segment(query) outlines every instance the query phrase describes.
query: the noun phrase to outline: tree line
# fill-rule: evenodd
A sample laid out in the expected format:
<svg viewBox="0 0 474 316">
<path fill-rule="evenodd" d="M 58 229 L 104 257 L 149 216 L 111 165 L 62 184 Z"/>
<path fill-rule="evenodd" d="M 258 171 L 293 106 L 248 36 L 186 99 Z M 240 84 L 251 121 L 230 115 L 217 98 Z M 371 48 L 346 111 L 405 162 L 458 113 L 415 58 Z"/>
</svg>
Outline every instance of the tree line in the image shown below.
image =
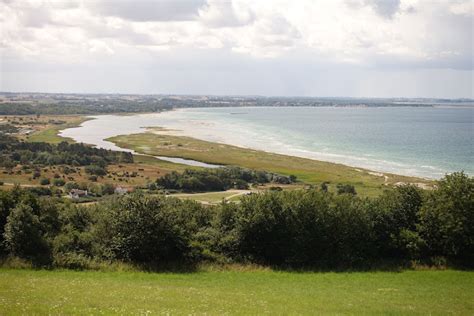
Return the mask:
<svg viewBox="0 0 474 316">
<path fill-rule="evenodd" d="M 384 262 L 396 262 L 401 265 L 412 260 L 428 263 L 454 262 L 468 266 L 474 262 L 474 179 L 463 173 L 454 173 L 441 179 L 434 190 L 424 191 L 412 186 L 404 186 L 388 190 L 376 198 L 362 198 L 346 192 L 338 195 L 319 189 L 313 189 L 260 193 L 243 197 L 239 203 L 225 203 L 215 206 L 205 206 L 193 201 L 137 193 L 104 201 L 93 206 L 78 206 L 60 199 L 43 199 L 19 188 L 6 192 L 0 192 L 0 236 L 1 252 L 4 257 L 12 256 L 33 262 L 37 266 L 76 268 L 90 268 L 94 262 L 108 262 L 121 261 L 144 267 L 185 264 L 191 265 L 202 262 L 243 262 L 294 268 L 370 268 Z"/>
<path fill-rule="evenodd" d="M 115 113 L 130 113 L 155 112 L 170 109 L 170 106 L 157 100 L 145 100 L 140 102 L 126 101 L 121 100 L 107 101 L 106 100 L 96 101 L 86 100 L 88 101 L 76 101 L 72 104 L 69 102 L 47 103 L 49 104 L 41 103 L 32 105 L 28 103 L 9 103 L 11 102 L 0 103 L 0 115 L 83 115 L 92 114 Z"/>
<path fill-rule="evenodd" d="M 133 154 L 126 152 L 120 152 L 96 148 L 79 143 L 70 144 L 66 142 L 62 142 L 58 144 L 53 144 L 42 142 L 24 142 L 10 136 L 0 134 L 0 166 L 8 168 L 14 168 L 17 164 L 28 165 L 59 165 L 82 166 L 94 165 L 98 167 L 90 167 L 91 171 L 96 172 L 98 168 L 103 168 L 111 163 L 126 163 L 133 162 Z"/>
<path fill-rule="evenodd" d="M 267 184 L 265 183 L 288 184 L 294 183 L 297 180 L 295 176 L 287 176 L 275 174 L 260 170 L 254 170 L 238 167 L 223 167 L 212 169 L 186 169 L 184 172 L 180 173 L 174 171 L 159 178 L 156 182 L 159 188 L 189 192 L 222 191 L 230 189 L 248 189 L 250 183 Z"/>
</svg>

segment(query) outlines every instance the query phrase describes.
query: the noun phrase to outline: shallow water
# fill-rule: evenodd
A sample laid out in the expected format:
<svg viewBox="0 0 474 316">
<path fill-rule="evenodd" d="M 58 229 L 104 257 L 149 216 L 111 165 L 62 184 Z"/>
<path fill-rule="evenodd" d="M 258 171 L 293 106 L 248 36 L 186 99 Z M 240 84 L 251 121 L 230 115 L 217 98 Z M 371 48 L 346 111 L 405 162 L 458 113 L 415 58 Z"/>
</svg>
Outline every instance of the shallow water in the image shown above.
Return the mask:
<svg viewBox="0 0 474 316">
<path fill-rule="evenodd" d="M 61 134 L 81 142 L 93 144 L 104 148 L 117 149 L 116 145 L 102 140 L 112 136 L 143 132 L 143 127 L 156 126 L 179 130 L 176 134 L 185 135 L 206 140 L 280 153 L 346 164 L 378 171 L 434 178 L 442 177 L 446 173 L 463 170 L 470 174 L 474 174 L 473 158 L 474 154 L 473 127 L 474 108 L 438 107 L 380 107 L 376 108 L 334 107 L 248 107 L 246 108 L 209 108 L 183 109 L 161 113 L 120 116 L 109 115 L 95 116 L 95 120 L 87 121 L 80 127 L 66 130 Z"/>
</svg>

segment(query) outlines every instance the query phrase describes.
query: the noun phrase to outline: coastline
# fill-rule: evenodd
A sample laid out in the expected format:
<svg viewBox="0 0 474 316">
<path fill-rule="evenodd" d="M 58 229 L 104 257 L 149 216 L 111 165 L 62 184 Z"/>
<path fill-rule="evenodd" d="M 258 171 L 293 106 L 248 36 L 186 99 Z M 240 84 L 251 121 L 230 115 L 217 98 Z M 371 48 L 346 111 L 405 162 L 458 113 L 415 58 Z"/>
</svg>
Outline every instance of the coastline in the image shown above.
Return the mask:
<svg viewBox="0 0 474 316">
<path fill-rule="evenodd" d="M 405 172 L 408 165 L 398 165 L 392 161 L 378 159 L 368 151 L 365 156 L 350 156 L 327 152 L 317 152 L 300 148 L 283 142 L 278 138 L 278 134 L 272 135 L 255 135 L 255 128 L 250 128 L 254 134 L 249 133 L 243 125 L 239 130 L 232 126 L 221 130 L 222 125 L 226 124 L 226 120 L 222 122 L 209 120 L 189 119 L 190 114 L 182 116 L 182 112 L 194 113 L 195 108 L 180 108 L 162 112 L 133 114 L 125 116 L 105 115 L 95 115 L 89 118 L 108 118 L 103 123 L 104 127 L 110 126 L 106 129 L 117 129 L 113 131 L 107 131 L 107 135 L 100 135 L 102 139 L 98 141 L 98 135 L 81 135 L 85 138 L 76 138 L 73 134 L 71 129 L 62 130 L 60 136 L 73 138 L 78 141 L 109 149 L 120 150 L 124 149 L 109 141 L 110 137 L 150 132 L 182 137 L 191 137 L 212 143 L 230 145 L 250 150 L 255 150 L 324 162 L 343 165 L 355 169 L 362 169 L 370 171 L 375 174 L 394 174 L 409 177 L 414 177 L 426 181 L 433 181 L 445 175 L 439 171 L 437 176 L 426 176 L 416 173 L 416 166 L 409 173 Z M 86 122 L 80 125 L 83 130 L 95 127 L 93 123 L 90 127 Z M 116 117 L 121 119 L 111 123 Z M 258 142 L 253 141 L 259 136 Z M 425 168 L 432 168 L 426 164 Z M 99 134 L 103 132 L 101 129 Z M 135 121 L 135 123 L 128 122 Z"/>
<path fill-rule="evenodd" d="M 408 162 L 397 162 L 391 159 L 377 158 L 375 153 L 366 152 L 360 155 L 348 153 L 341 153 L 323 150 L 315 150 L 304 148 L 288 140 L 284 141 L 278 138 L 278 129 L 272 133 L 263 133 L 256 127 L 249 129 L 244 126 L 225 126 L 228 122 L 203 121 L 199 119 L 182 119 L 180 113 L 191 112 L 208 108 L 180 108 L 162 113 L 164 124 L 153 127 L 158 129 L 161 134 L 165 128 L 167 135 L 190 137 L 210 142 L 235 146 L 247 149 L 257 150 L 284 155 L 344 165 L 349 167 L 366 169 L 378 173 L 386 173 L 419 178 L 430 181 L 436 180 L 451 172 L 439 169 L 430 165 L 421 165 L 422 170 Z M 261 109 L 266 107 L 244 107 L 248 109 L 255 108 Z M 145 132 L 151 127 L 147 127 L 141 132 Z M 212 108 L 228 110 L 230 108 Z M 323 107 L 328 109 L 337 107 Z M 177 125 L 172 121 L 178 121 Z"/>
</svg>

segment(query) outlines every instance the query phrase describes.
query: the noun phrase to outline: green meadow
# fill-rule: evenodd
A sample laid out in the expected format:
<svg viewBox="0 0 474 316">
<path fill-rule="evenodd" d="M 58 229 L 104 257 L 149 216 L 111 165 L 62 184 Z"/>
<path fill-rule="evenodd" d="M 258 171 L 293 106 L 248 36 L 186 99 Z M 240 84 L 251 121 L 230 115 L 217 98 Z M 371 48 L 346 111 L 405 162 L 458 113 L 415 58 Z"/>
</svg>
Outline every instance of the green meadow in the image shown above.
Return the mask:
<svg viewBox="0 0 474 316">
<path fill-rule="evenodd" d="M 82 116 L 56 116 L 65 122 L 64 124 L 56 125 L 47 125 L 46 128 L 40 130 L 34 133 L 26 139 L 30 142 L 44 142 L 48 143 L 57 144 L 63 141 L 73 142 L 73 140 L 69 138 L 62 137 L 58 135 L 60 131 L 69 128 L 77 127 L 77 126 L 90 119 Z"/>
<path fill-rule="evenodd" d="M 251 315 L 264 314 L 359 314 L 377 315 L 382 314 L 399 315 L 403 314 L 424 315 L 472 315 L 474 311 L 474 273 L 457 271 L 416 271 L 394 272 L 314 273 L 280 272 L 268 270 L 236 271 L 215 271 L 188 273 L 103 272 L 94 272 L 14 270 L 2 269 L 0 273 L 0 315 L 39 314 L 61 315 L 83 314 L 133 314 L 142 315 L 165 314 L 179 315 L 204 314 L 215 315 L 232 314 Z"/>
<path fill-rule="evenodd" d="M 390 174 L 378 174 L 365 170 L 338 164 L 260 151 L 228 145 L 209 142 L 188 137 L 165 135 L 148 132 L 144 133 L 113 137 L 108 139 L 123 148 L 128 148 L 144 154 L 178 157 L 216 164 L 233 165 L 249 168 L 268 171 L 286 175 L 296 175 L 300 181 L 310 184 L 319 184 L 323 182 L 330 182 L 330 187 L 340 183 L 347 183 L 355 186 L 359 194 L 371 196 L 379 194 L 388 186 L 398 183 L 414 183 L 429 184 L 430 182 L 423 179 Z"/>
</svg>

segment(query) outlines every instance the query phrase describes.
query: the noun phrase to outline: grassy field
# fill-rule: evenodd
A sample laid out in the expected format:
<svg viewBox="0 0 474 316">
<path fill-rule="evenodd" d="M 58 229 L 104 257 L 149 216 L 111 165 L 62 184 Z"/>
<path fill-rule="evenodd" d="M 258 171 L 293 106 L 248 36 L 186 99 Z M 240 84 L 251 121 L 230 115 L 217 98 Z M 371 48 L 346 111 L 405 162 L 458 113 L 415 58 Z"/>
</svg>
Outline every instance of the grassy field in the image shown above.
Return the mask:
<svg viewBox="0 0 474 316">
<path fill-rule="evenodd" d="M 223 201 L 221 200 L 232 201 L 238 201 L 245 193 L 251 191 L 245 190 L 229 190 L 227 191 L 212 192 L 202 193 L 197 193 L 185 194 L 187 193 L 172 194 L 172 196 L 177 197 L 181 199 L 190 199 L 207 204 L 217 204 Z"/>
<path fill-rule="evenodd" d="M 170 314 L 174 315 L 207 314 L 215 315 L 230 314 L 254 315 L 263 314 L 357 314 L 377 315 L 382 314 L 399 315 L 403 314 L 424 315 L 472 315 L 474 311 L 474 273 L 455 271 L 429 271 L 338 273 L 297 273 L 266 271 L 225 271 L 186 273 L 92 272 L 12 270 L 1 269 L 0 274 L 0 315 L 37 314 L 68 314 Z"/>
<path fill-rule="evenodd" d="M 97 182 L 101 184 L 108 183 L 125 187 L 143 186 L 172 171 L 183 171 L 187 166 L 168 162 L 151 157 L 136 155 L 134 158 L 135 163 L 113 164 L 108 166 L 107 169 L 110 176 L 104 176 L 98 177 Z M 4 168 L 0 168 L 0 181 L 6 184 L 0 188 L 7 189 L 11 188 L 13 184 L 18 184 L 26 186 L 39 186 L 41 178 L 47 178 L 53 180 L 56 173 L 67 182 L 72 181 L 79 183 L 83 183 L 92 182 L 88 179 L 89 175 L 84 172 L 84 167 L 75 167 L 80 170 L 74 174 L 64 175 L 61 171 L 61 166 L 46 166 L 41 169 L 41 177 L 36 179 L 32 179 L 32 174 L 21 171 L 21 166 L 18 166 L 13 169 L 13 172 L 9 172 Z M 123 176 L 127 174 L 137 173 L 135 177 Z"/>
<path fill-rule="evenodd" d="M 57 134 L 62 130 L 68 128 L 76 127 L 85 121 L 89 119 L 82 116 L 45 116 L 41 119 L 58 119 L 65 122 L 65 123 L 57 125 L 53 124 L 49 124 L 45 125 L 34 133 L 28 136 L 26 140 L 30 142 L 44 142 L 56 144 L 63 141 L 67 141 L 72 142 L 72 139 L 62 137 Z"/>
<path fill-rule="evenodd" d="M 274 172 L 286 175 L 293 174 L 306 183 L 317 184 L 324 182 L 329 182 L 334 185 L 338 183 L 346 183 L 354 185 L 359 193 L 365 195 L 376 195 L 388 186 L 401 182 L 408 183 L 420 183 L 425 184 L 430 182 L 422 179 L 389 174 L 384 174 L 371 173 L 370 171 L 333 163 L 324 162 L 248 149 L 227 145 L 214 143 L 181 136 L 160 135 L 153 133 L 136 134 L 119 136 L 108 139 L 121 147 L 133 149 L 138 152 L 147 154 L 186 158 L 216 164 L 235 165 Z"/>
</svg>

